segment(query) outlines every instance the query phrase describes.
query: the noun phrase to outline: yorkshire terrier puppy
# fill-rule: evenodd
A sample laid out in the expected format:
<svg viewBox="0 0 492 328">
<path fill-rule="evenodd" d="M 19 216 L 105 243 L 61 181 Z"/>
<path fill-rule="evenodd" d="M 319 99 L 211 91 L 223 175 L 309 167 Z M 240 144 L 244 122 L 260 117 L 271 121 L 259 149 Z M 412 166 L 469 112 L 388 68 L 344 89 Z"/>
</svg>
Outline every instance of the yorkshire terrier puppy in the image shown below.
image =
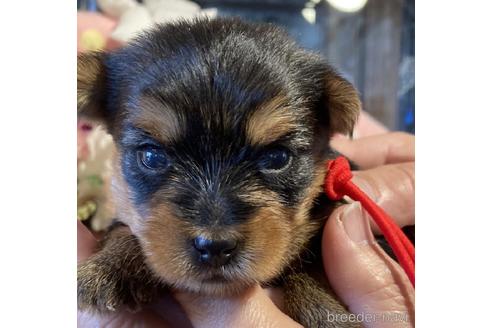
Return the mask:
<svg viewBox="0 0 492 328">
<path fill-rule="evenodd" d="M 254 284 L 283 286 L 285 293 L 285 309 L 290 316 L 306 327 L 356 327 L 355 323 L 329 322 L 329 314 L 348 313 L 330 289 L 323 273 L 319 239 L 325 220 L 334 206 L 322 193 L 326 159 L 334 156 L 327 144 L 333 133 L 351 134 L 361 105 L 356 90 L 319 56 L 302 49 L 282 30 L 272 25 L 246 23 L 236 19 L 201 19 L 158 26 L 117 51 L 82 54 L 78 59 L 78 114 L 102 122 L 117 144 L 114 162 L 113 195 L 117 211 L 117 222 L 109 229 L 98 252 L 78 267 L 78 308 L 101 312 L 123 308 L 136 309 L 153 300 L 168 287 L 211 295 L 228 295 L 237 293 Z"/>
</svg>

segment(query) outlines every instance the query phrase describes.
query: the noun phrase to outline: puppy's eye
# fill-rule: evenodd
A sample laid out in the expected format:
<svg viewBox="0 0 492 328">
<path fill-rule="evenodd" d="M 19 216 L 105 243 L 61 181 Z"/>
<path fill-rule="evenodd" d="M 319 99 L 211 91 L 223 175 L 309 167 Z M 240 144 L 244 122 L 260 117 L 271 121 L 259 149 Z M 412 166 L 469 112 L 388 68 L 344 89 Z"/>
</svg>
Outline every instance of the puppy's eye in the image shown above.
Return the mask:
<svg viewBox="0 0 492 328">
<path fill-rule="evenodd" d="M 169 164 L 168 159 L 164 151 L 151 147 L 146 147 L 137 151 L 137 155 L 138 159 L 143 166 L 148 169 L 153 170 L 163 170 L 167 168 Z"/>
<path fill-rule="evenodd" d="M 273 171 L 277 171 L 282 169 L 286 167 L 290 163 L 291 155 L 287 149 L 283 148 L 272 149 L 267 151 L 260 157 L 259 161 L 259 165 L 261 170 Z"/>
</svg>

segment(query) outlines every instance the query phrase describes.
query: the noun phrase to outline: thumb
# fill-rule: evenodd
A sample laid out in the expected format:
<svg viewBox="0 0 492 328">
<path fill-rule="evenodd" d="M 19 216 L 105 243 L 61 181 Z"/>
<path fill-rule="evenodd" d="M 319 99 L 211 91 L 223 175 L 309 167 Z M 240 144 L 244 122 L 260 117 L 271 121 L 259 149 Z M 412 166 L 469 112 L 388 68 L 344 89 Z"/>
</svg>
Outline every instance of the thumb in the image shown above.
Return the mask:
<svg viewBox="0 0 492 328">
<path fill-rule="evenodd" d="M 414 290 L 404 272 L 379 246 L 375 241 L 371 231 L 368 218 L 361 208 L 360 203 L 356 202 L 352 204 L 341 206 L 333 212 L 324 229 L 322 244 L 324 265 L 327 276 L 334 290 L 354 314 L 358 314 L 363 321 L 365 327 L 414 327 Z"/>
<path fill-rule="evenodd" d="M 412 161 L 411 163 L 404 163 L 387 165 L 363 171 L 355 171 L 352 181 L 393 218 L 396 224 L 402 227 L 415 224 L 415 165 Z M 374 231 L 379 234 L 379 229 L 376 225 L 372 225 Z"/>
<path fill-rule="evenodd" d="M 177 292 L 174 295 L 183 308 L 192 324 L 194 328 L 247 327 L 262 327 L 271 328 L 276 327 L 297 328 L 301 326 L 295 322 L 280 310 L 270 298 L 267 292 L 258 285 L 251 288 L 239 295 L 228 297 L 223 297 L 207 296 L 189 293 Z"/>
</svg>

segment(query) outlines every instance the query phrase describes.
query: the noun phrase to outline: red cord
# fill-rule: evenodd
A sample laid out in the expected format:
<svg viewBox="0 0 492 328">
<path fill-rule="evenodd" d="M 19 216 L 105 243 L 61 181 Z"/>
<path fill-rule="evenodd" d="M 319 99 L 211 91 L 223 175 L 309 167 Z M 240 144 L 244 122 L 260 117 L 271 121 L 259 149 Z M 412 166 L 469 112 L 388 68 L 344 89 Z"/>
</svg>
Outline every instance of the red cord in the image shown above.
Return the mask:
<svg viewBox="0 0 492 328">
<path fill-rule="evenodd" d="M 333 200 L 341 200 L 344 196 L 348 196 L 354 200 L 360 202 L 365 209 L 372 217 L 380 229 L 395 254 L 398 261 L 410 280 L 413 286 L 415 286 L 415 250 L 413 245 L 398 226 L 394 222 L 391 217 L 350 180 L 353 177 L 348 160 L 343 157 L 339 157 L 327 163 L 327 174 L 325 180 L 325 191 L 328 197 Z"/>
</svg>

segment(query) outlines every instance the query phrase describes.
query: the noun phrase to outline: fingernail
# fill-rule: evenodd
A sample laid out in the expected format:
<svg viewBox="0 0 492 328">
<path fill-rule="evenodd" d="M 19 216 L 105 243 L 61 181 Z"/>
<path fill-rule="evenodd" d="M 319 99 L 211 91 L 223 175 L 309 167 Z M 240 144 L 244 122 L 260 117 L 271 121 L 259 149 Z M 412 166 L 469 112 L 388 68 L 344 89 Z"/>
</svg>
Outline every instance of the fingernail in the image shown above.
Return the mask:
<svg viewBox="0 0 492 328">
<path fill-rule="evenodd" d="M 356 174 L 355 173 L 352 179 L 352 182 L 357 186 L 371 199 L 375 202 L 377 203 L 379 199 L 379 196 L 374 190 L 370 183 L 365 179 L 361 177 Z"/>
<path fill-rule="evenodd" d="M 364 211 L 363 211 L 359 202 L 354 202 L 346 207 L 342 213 L 340 217 L 343 227 L 347 235 L 354 243 L 359 244 L 366 244 L 373 241 L 373 236 L 366 216 Z"/>
</svg>

